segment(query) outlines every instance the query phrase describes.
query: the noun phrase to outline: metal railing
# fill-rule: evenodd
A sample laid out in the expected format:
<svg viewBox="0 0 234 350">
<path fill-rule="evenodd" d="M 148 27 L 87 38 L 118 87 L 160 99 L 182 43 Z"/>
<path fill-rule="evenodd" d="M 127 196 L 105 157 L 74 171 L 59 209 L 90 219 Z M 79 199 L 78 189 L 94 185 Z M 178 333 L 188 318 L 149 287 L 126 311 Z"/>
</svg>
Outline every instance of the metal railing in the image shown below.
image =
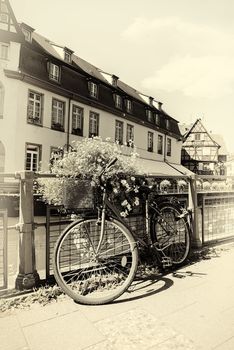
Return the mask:
<svg viewBox="0 0 234 350">
<path fill-rule="evenodd" d="M 164 178 L 160 177 L 153 177 L 157 182 L 160 195 L 175 195 L 181 200 L 191 209 L 192 215 L 193 234 L 192 241 L 194 246 L 198 247 L 213 241 L 233 237 L 234 219 L 234 192 L 233 188 L 234 178 L 230 179 L 225 177 L 211 177 L 209 178 L 196 175 L 190 178 L 179 176 L 168 176 L 171 186 L 162 190 L 160 185 Z M 19 180 L 19 221 L 17 225 L 10 227 L 15 228 L 20 232 L 17 236 L 19 241 L 19 268 L 15 283 L 17 289 L 28 289 L 37 285 L 40 279 L 38 272 L 38 262 L 35 257 L 38 256 L 37 244 L 35 244 L 35 232 L 38 241 L 42 236 L 46 239 L 40 252 L 45 248 L 45 278 L 49 279 L 53 273 L 52 269 L 51 260 L 54 244 L 58 236 L 64 228 L 70 222 L 70 218 L 65 215 L 61 212 L 57 212 L 56 215 L 52 215 L 54 210 L 58 207 L 47 206 L 47 210 L 44 222 L 35 222 L 34 211 L 34 198 L 33 193 L 35 180 L 39 177 L 56 177 L 51 174 L 38 174 L 29 171 L 25 171 L 15 174 L 0 174 L 0 178 L 10 176 Z M 145 231 L 141 214 L 139 212 L 137 215 L 133 215 L 127 219 L 128 225 L 142 237 Z M 203 183 L 209 181 L 217 182 L 215 186 L 204 189 L 199 185 L 199 181 Z M 4 273 L 3 279 L 6 278 L 7 270 L 6 253 L 2 261 Z M 5 237 L 7 239 L 6 219 L 4 219 L 4 225 L 0 223 L 0 226 L 4 227 Z M 177 182 L 182 180 L 186 182 L 181 189 Z M 1 284 L 6 286 L 6 280 Z M 224 181 L 227 186 L 224 189 Z M 5 197 L 7 194 L 2 192 Z"/>
</svg>

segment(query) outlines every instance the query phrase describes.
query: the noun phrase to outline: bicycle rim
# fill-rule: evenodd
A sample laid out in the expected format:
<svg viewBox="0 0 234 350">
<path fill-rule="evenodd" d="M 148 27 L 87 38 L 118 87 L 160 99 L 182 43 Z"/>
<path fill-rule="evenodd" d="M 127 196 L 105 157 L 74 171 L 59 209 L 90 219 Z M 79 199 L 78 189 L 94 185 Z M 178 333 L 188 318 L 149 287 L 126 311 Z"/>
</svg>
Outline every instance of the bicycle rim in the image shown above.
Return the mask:
<svg viewBox="0 0 234 350">
<path fill-rule="evenodd" d="M 135 275 L 137 268 L 138 256 L 137 247 L 132 235 L 123 225 L 115 220 L 106 220 L 105 225 L 104 235 L 101 246 L 98 252 L 96 250 L 98 246 L 100 238 L 101 225 L 97 223 L 97 219 L 91 219 L 73 223 L 62 233 L 55 247 L 54 260 L 54 274 L 57 282 L 64 292 L 76 301 L 83 304 L 104 304 L 112 301 L 120 296 L 130 285 Z"/>
<path fill-rule="evenodd" d="M 169 204 L 165 204 L 160 207 L 161 216 L 159 215 L 155 216 L 153 220 L 153 232 L 155 236 L 154 239 L 157 243 L 157 247 L 160 249 L 162 257 L 169 258 L 172 264 L 179 265 L 183 263 L 189 255 L 191 242 L 190 241 L 190 233 L 188 225 L 184 218 L 179 218 L 180 213 L 181 214 L 180 210 Z"/>
</svg>

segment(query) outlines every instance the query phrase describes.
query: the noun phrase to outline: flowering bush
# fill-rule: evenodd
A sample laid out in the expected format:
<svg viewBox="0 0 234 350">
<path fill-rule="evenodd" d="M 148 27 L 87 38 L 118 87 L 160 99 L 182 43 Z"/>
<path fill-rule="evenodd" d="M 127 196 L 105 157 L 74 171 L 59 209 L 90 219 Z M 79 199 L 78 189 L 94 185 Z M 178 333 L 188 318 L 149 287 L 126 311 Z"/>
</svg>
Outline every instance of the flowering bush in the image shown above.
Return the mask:
<svg viewBox="0 0 234 350">
<path fill-rule="evenodd" d="M 47 203 L 52 204 L 59 205 L 63 204 L 63 188 L 66 183 L 67 179 L 77 181 L 77 178 L 90 180 L 91 186 L 100 188 L 99 175 L 106 166 L 112 159 L 117 158 L 116 163 L 105 172 L 104 176 L 110 185 L 109 191 L 111 199 L 118 198 L 121 204 L 121 216 L 127 216 L 134 206 L 139 206 L 139 198 L 137 195 L 139 188 L 136 179 L 133 175 L 141 173 L 136 164 L 137 154 L 135 149 L 132 150 L 130 156 L 124 156 L 120 145 L 113 143 L 108 138 L 104 141 L 99 137 L 84 139 L 83 141 L 74 143 L 72 150 L 66 153 L 61 157 L 55 159 L 51 168 L 51 173 L 56 174 L 56 178 L 39 179 L 39 192 Z"/>
</svg>

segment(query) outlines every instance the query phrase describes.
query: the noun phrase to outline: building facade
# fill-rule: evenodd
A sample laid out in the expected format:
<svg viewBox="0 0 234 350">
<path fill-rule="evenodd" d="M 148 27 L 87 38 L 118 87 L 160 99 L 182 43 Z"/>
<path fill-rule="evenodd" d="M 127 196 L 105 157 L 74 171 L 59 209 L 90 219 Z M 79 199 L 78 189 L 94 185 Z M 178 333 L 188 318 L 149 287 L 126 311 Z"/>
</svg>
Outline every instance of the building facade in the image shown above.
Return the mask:
<svg viewBox="0 0 234 350">
<path fill-rule="evenodd" d="M 0 172 L 14 172 L 20 170 L 47 171 L 49 167 L 51 156 L 61 149 L 66 150 L 71 146 L 73 141 L 79 141 L 86 137 L 100 136 L 104 139 L 108 137 L 114 142 L 124 145 L 124 152 L 129 153 L 134 143 L 142 160 L 146 162 L 150 172 L 156 173 L 162 163 L 168 163 L 174 165 L 167 170 L 176 166 L 183 171 L 180 164 L 182 140 L 177 120 L 168 115 L 162 108 L 162 104 L 151 97 L 143 94 L 121 81 L 117 76 L 103 71 L 80 58 L 70 49 L 54 43 L 38 34 L 34 29 L 24 23 L 18 24 L 8 0 L 0 0 Z"/>
<path fill-rule="evenodd" d="M 194 124 L 186 128 L 182 132 L 182 127 L 181 129 L 184 139 L 181 155 L 181 163 L 186 167 L 193 172 L 197 174 L 204 175 L 225 175 L 226 173 L 227 150 L 223 139 L 221 135 L 217 135 L 207 131 L 202 122 L 201 119 L 197 119 Z"/>
</svg>

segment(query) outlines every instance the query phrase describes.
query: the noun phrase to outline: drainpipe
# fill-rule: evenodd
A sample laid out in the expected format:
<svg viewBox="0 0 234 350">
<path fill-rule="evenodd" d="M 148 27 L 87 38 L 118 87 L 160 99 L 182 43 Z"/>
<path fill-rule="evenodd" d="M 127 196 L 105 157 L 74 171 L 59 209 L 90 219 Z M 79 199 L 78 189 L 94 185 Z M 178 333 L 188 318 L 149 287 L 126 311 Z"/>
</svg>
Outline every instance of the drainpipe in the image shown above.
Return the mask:
<svg viewBox="0 0 234 350">
<path fill-rule="evenodd" d="M 71 98 L 69 98 L 68 111 L 68 115 L 67 130 L 67 135 L 66 148 L 67 152 L 69 151 L 70 135 L 70 112 L 71 102 Z"/>
<path fill-rule="evenodd" d="M 163 133 L 164 135 L 164 162 L 168 161 L 166 159 L 166 143 L 167 133 Z"/>
</svg>

